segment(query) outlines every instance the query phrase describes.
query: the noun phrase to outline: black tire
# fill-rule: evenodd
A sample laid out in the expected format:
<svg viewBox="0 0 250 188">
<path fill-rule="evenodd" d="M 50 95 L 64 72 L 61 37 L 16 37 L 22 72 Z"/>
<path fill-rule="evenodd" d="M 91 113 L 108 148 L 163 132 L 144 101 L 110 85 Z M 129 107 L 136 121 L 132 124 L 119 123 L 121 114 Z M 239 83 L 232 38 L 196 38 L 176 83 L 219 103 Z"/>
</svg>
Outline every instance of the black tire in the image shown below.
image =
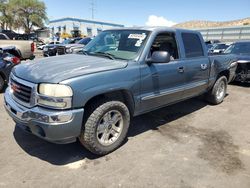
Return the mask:
<svg viewBox="0 0 250 188">
<path fill-rule="evenodd" d="M 85 125 L 83 125 L 83 127 L 80 137 L 79 135 L 79 140 L 83 146 L 93 153 L 99 155 L 104 155 L 109 153 L 115 150 L 122 144 L 126 137 L 128 130 L 130 122 L 130 114 L 128 109 L 126 105 L 123 103 L 119 101 L 98 101 L 91 105 L 91 110 L 90 107 L 86 113 L 90 113 L 89 114 L 86 118 Z M 108 113 L 112 113 L 113 111 L 117 112 L 121 115 L 122 119 L 122 126 L 121 131 L 117 137 L 114 139 L 116 139 L 112 144 L 108 145 L 106 145 L 102 144 L 98 137 L 98 126 L 99 128 L 102 120 L 103 122 L 104 116 Z M 106 127 L 104 131 L 109 131 L 110 129 L 108 130 L 109 125 L 104 127 Z"/>
<path fill-rule="evenodd" d="M 3 91 L 5 85 L 5 82 L 1 75 L 0 76 L 0 92 L 4 92 Z"/>
<path fill-rule="evenodd" d="M 223 102 L 225 96 L 227 91 L 227 78 L 224 76 L 222 76 L 218 78 L 212 88 L 206 95 L 206 100 L 210 103 L 216 105 L 221 103 L 222 102 Z"/>
</svg>

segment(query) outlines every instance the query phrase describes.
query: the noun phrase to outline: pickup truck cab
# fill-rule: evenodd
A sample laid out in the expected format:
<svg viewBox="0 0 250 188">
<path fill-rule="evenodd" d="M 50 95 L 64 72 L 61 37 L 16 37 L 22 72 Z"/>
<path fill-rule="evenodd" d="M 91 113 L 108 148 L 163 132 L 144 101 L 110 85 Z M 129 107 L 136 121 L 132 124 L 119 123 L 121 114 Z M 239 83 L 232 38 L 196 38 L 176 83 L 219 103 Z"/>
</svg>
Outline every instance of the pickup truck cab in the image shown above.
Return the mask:
<svg viewBox="0 0 250 188">
<path fill-rule="evenodd" d="M 72 54 L 63 56 L 51 57 L 20 65 L 14 68 L 10 77 L 10 85 L 4 96 L 6 109 L 9 114 L 20 127 L 48 141 L 56 143 L 70 143 L 79 139 L 82 144 L 93 153 L 103 155 L 113 151 L 119 147 L 126 137 L 131 118 L 138 115 L 175 103 L 200 95 L 205 94 L 208 101 L 213 104 L 218 104 L 222 102 L 226 93 L 228 81 L 234 76 L 231 65 L 232 61 L 221 57 L 208 57 L 205 44 L 199 32 L 165 27 L 138 27 L 107 30 L 102 32 L 86 45 L 82 54 Z"/>
</svg>

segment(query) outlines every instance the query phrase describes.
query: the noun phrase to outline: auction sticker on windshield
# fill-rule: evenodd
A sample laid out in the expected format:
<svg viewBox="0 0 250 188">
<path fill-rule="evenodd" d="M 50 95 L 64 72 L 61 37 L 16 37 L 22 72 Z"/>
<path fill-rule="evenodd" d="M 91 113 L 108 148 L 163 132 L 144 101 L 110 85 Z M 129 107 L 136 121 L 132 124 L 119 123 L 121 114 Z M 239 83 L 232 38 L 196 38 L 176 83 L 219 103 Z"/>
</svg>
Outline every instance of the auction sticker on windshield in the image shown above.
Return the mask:
<svg viewBox="0 0 250 188">
<path fill-rule="evenodd" d="M 144 40 L 146 38 L 146 34 L 144 33 L 140 34 L 131 34 L 127 37 L 129 38 L 134 39 Z"/>
<path fill-rule="evenodd" d="M 136 47 L 140 47 L 144 39 L 146 38 L 146 34 L 144 33 L 140 34 L 131 34 L 127 37 L 130 39 L 138 39 L 138 40 L 135 44 Z"/>
</svg>

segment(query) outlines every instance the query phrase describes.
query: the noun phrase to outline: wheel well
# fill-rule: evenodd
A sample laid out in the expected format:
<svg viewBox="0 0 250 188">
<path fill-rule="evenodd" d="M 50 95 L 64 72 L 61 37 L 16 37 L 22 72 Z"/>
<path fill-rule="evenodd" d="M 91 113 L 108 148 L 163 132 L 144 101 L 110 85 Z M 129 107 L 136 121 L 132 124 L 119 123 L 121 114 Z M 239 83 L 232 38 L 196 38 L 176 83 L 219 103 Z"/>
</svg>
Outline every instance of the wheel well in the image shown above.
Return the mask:
<svg viewBox="0 0 250 188">
<path fill-rule="evenodd" d="M 217 79 L 221 77 L 222 76 L 226 76 L 227 80 L 229 80 L 229 76 L 230 74 L 229 70 L 225 70 L 221 72 L 218 74 L 218 75 Z"/>
<path fill-rule="evenodd" d="M 6 81 L 6 79 L 5 75 L 1 72 L 0 73 L 0 78 L 1 76 L 3 80 Z"/>
<path fill-rule="evenodd" d="M 96 101 L 101 100 L 117 100 L 122 102 L 127 106 L 129 110 L 131 115 L 135 114 L 134 113 L 134 100 L 132 95 L 129 91 L 125 90 L 118 90 L 116 91 L 109 92 L 101 94 L 100 94 L 94 97 L 87 101 L 86 105 L 85 103 L 85 108 L 87 108 Z"/>
</svg>

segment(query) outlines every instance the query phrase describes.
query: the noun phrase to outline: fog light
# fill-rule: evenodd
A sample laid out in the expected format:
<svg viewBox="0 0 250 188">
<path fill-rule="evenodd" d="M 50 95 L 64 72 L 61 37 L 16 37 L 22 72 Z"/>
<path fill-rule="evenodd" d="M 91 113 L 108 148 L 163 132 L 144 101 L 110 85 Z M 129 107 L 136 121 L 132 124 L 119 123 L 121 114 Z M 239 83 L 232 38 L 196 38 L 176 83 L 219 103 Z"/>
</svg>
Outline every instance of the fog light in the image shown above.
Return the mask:
<svg viewBox="0 0 250 188">
<path fill-rule="evenodd" d="M 48 106 L 59 108 L 64 108 L 68 105 L 67 104 L 66 102 L 57 102 L 45 100 L 40 98 L 39 100 L 38 98 L 38 103 L 43 105 Z"/>
</svg>

